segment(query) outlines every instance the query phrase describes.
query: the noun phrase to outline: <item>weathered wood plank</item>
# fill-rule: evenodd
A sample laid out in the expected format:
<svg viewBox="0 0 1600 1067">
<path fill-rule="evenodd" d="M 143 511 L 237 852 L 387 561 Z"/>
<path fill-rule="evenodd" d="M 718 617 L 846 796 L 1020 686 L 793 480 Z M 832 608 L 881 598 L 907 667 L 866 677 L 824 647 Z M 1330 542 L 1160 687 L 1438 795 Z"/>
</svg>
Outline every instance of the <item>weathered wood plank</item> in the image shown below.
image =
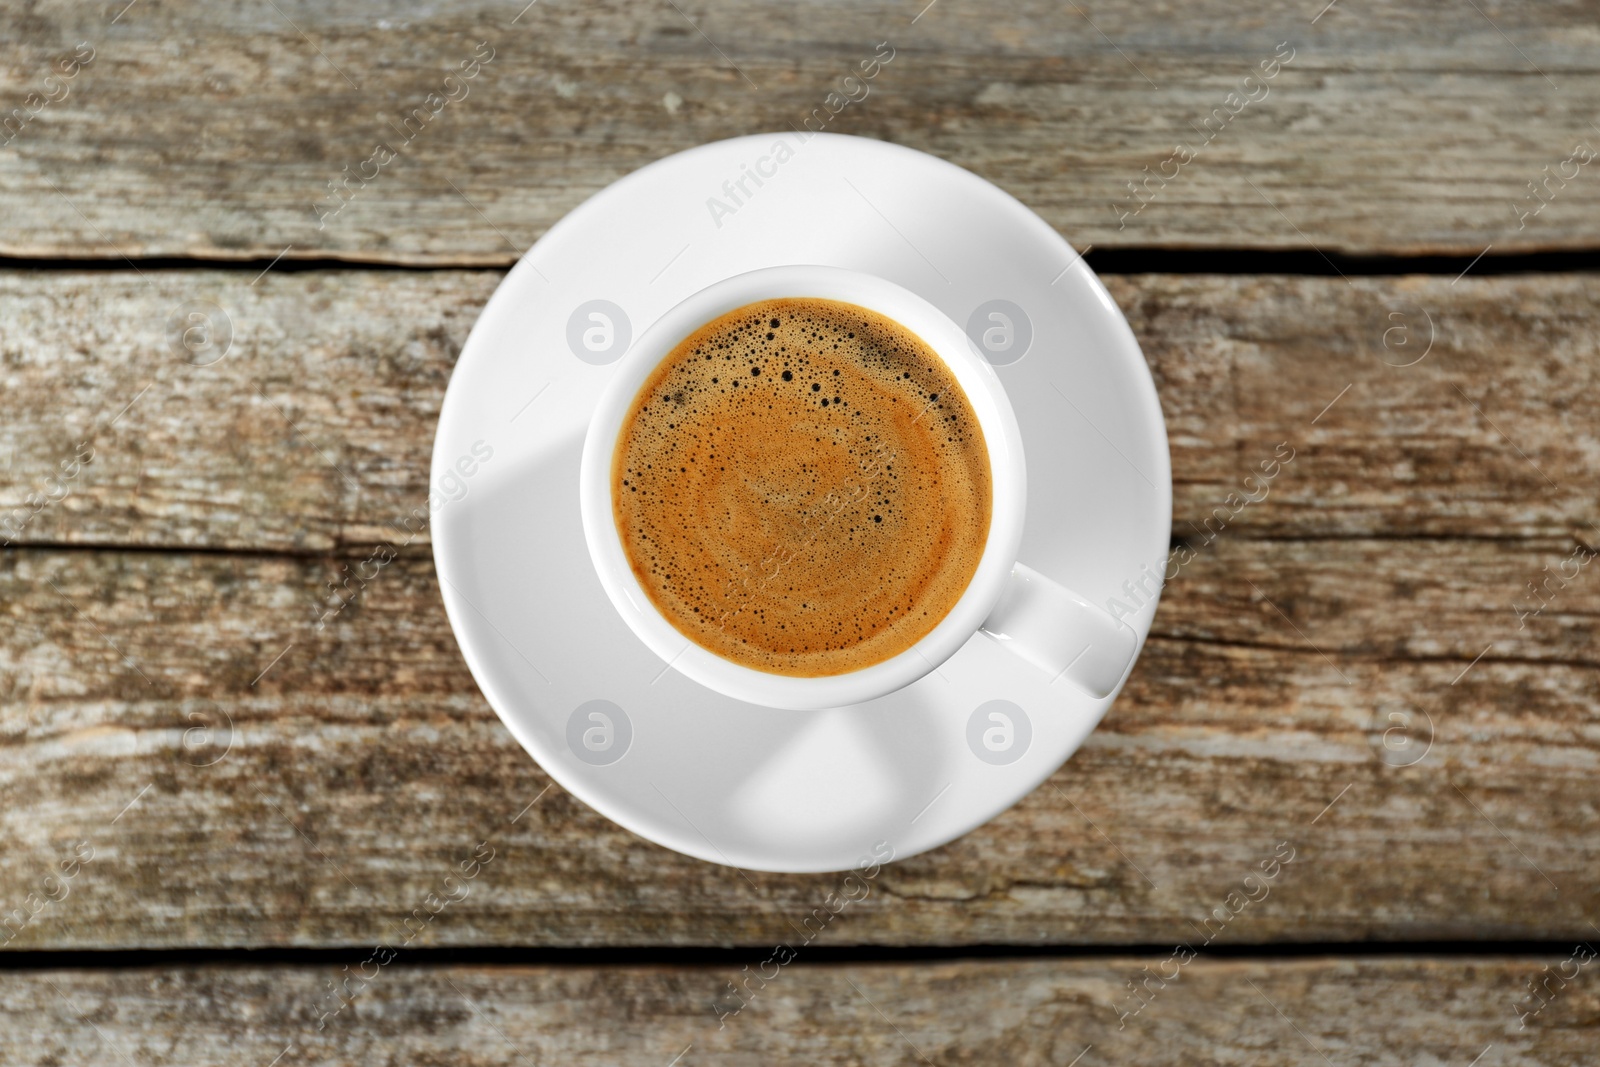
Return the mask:
<svg viewBox="0 0 1600 1067">
<path fill-rule="evenodd" d="M 1214 1 L 1168 8 L 1118 1 L 1005 5 L 788 4 L 782 11 L 749 0 L 710 0 L 676 8 L 546 1 L 520 15 L 516 0 L 453 0 L 400 14 L 365 0 L 218 8 L 194 2 L 0 11 L 0 102 L 27 120 L 0 152 L 0 254 L 74 257 L 161 256 L 265 259 L 289 255 L 442 265 L 505 264 L 588 194 L 664 154 L 736 134 L 791 129 L 827 103 L 887 41 L 895 55 L 826 128 L 896 141 L 955 161 L 1007 188 L 1080 246 L 1254 247 L 1475 255 L 1600 243 L 1600 190 L 1575 146 L 1600 144 L 1591 122 L 1600 108 L 1592 9 L 1588 5 L 1324 7 Z M 347 208 L 321 226 L 315 206 L 346 173 L 372 177 Z M 455 96 L 413 138 L 400 125 L 431 93 Z M 94 57 L 65 82 L 53 66 L 81 41 Z M 448 87 L 442 79 L 483 53 L 475 78 Z M 387 142 L 398 158 L 361 168 Z M 1285 55 L 1272 79 L 1244 82 Z"/>
<path fill-rule="evenodd" d="M 329 272 L 251 277 L 216 271 L 118 271 L 68 275 L 11 273 L 0 283 L 7 312 L 0 339 L 4 376 L 5 502 L 11 515 L 30 494 L 68 496 L 36 513 L 24 509 L 21 541 L 162 544 L 327 551 L 352 537 L 351 529 L 405 518 L 426 495 L 433 429 L 454 359 L 500 275 Z M 168 319 L 176 307 L 198 307 L 209 300 L 213 350 L 228 352 L 217 362 L 195 367 L 168 337 Z M 77 455 L 79 441 L 90 442 L 94 460 L 63 486 L 60 465 Z"/>
<path fill-rule="evenodd" d="M 830 965 L 793 964 L 750 980 L 749 1006 L 719 1022 L 712 1006 L 741 967 L 419 967 L 396 963 L 375 974 L 343 1010 L 317 1024 L 345 970 L 335 967 L 194 967 L 108 971 L 64 970 L 0 974 L 0 1038 L 17 1066 L 71 1063 L 298 1064 L 449 1063 L 466 1067 L 542 1063 L 630 1065 L 766 1063 L 787 1064 L 1002 1064 L 1137 1063 L 1157 1067 L 1198 1064 L 1468 1064 L 1492 1046 L 1496 1064 L 1555 1066 L 1592 1064 L 1600 1005 L 1590 974 L 1567 983 L 1550 977 L 1549 1005 L 1519 1030 L 1516 1007 L 1528 983 L 1578 968 L 1570 956 L 1220 962 L 1201 958 L 1178 968 L 1164 952 L 1151 958 Z M 1137 1002 L 1124 983 L 1145 979 L 1145 969 L 1178 977 L 1149 979 L 1148 1005 L 1119 1031 L 1119 1017 Z M 764 958 L 757 952 L 748 961 L 753 975 Z"/>
<path fill-rule="evenodd" d="M 485 840 L 497 855 L 470 892 L 417 935 L 419 945 L 761 944 L 783 938 L 838 885 L 838 876 L 737 875 L 642 842 L 555 788 L 513 824 L 509 821 L 550 783 L 495 720 L 459 659 L 427 560 L 395 561 L 323 632 L 312 628 L 338 560 L 198 554 L 19 549 L 0 556 L 0 726 L 0 906 L 21 908 L 82 841 L 94 850 L 60 899 L 20 926 L 9 947 L 357 945 L 387 937 Z M 826 943 L 1152 943 L 1187 937 L 1281 846 L 1295 854 L 1264 899 L 1217 933 L 1219 942 L 1579 937 L 1595 909 L 1600 768 L 1600 568 L 1588 563 L 1539 615 L 1519 620 L 1509 604 L 1525 582 L 1568 554 L 1569 545 L 1487 540 L 1284 542 L 1218 538 L 1171 582 L 1140 665 L 1104 723 L 1052 781 L 995 821 L 944 848 L 885 867 L 869 894 L 821 936 Z"/>
<path fill-rule="evenodd" d="M 319 552 L 381 540 L 424 499 L 435 418 L 455 358 L 498 273 L 321 271 L 248 277 L 241 271 L 167 271 L 0 273 L 0 413 L 0 523 L 31 494 L 69 494 L 20 525 L 19 543 L 217 547 Z M 1343 536 L 1596 537 L 1595 472 L 1600 457 L 1600 290 L 1587 274 L 1485 279 L 1136 276 L 1108 278 L 1152 362 L 1166 417 L 1174 462 L 1174 535 L 1198 544 L 1218 530 L 1229 536 Z M 167 344 L 166 322 L 175 305 L 211 299 L 228 313 L 234 346 L 221 361 L 199 368 L 184 362 Z M 85 440 L 95 449 L 94 460 L 64 485 L 50 480 Z M 1296 457 L 1263 486 L 1259 466 L 1289 453 Z"/>
</svg>

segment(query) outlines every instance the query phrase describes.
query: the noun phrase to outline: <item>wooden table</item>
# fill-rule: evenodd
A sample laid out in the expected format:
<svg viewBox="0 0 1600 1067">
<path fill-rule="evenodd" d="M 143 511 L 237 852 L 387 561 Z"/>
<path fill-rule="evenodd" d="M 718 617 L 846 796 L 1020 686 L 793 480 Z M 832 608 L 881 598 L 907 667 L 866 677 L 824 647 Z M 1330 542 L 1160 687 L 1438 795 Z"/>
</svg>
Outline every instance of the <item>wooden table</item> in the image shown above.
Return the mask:
<svg viewBox="0 0 1600 1067">
<path fill-rule="evenodd" d="M 10 544 L 0 556 L 0 821 L 0 1062 L 20 1064 L 579 1063 L 1594 1064 L 1600 1040 L 1600 692 L 1600 506 L 1600 260 L 1600 91 L 1595 4 L 1148 3 L 886 4 L 456 0 L 427 4 L 110 0 L 0 10 L 5 145 L 0 148 L 0 437 Z M 1015 194 L 1090 255 L 1145 347 L 1169 423 L 1180 568 L 1128 687 L 1081 752 L 1016 808 L 945 848 L 896 863 L 775 978 L 762 963 L 837 886 L 838 876 L 765 876 L 696 862 L 631 836 L 555 787 L 503 729 L 469 677 L 442 612 L 425 531 L 322 632 L 319 599 L 424 499 L 434 422 L 454 357 L 505 267 L 569 208 L 638 166 L 706 140 L 803 123 L 883 41 L 895 56 L 827 128 L 899 142 L 955 161 Z M 225 314 L 190 359 L 169 334 L 172 309 L 209 300 Z M 404 149 L 319 226 L 330 188 L 408 130 Z M 1246 475 L 1286 441 L 1295 454 L 1263 499 L 1235 508 Z M 475 849 L 493 858 L 447 884 Z"/>
</svg>

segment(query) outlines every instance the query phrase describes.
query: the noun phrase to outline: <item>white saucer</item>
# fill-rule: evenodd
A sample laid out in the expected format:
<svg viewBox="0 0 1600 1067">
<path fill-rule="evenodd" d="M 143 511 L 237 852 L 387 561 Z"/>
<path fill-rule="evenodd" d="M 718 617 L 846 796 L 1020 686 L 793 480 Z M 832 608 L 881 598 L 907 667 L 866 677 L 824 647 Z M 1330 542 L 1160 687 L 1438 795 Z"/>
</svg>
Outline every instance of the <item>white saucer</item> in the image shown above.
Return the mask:
<svg viewBox="0 0 1600 1067">
<path fill-rule="evenodd" d="M 475 679 L 512 734 L 563 787 L 628 830 L 700 859 L 759 870 L 801 872 L 845 869 L 889 847 L 900 858 L 940 845 L 989 820 L 1036 787 L 1075 750 L 1109 707 L 1030 666 L 979 633 L 935 673 L 890 696 L 848 709 L 796 713 L 743 704 L 707 690 L 667 667 L 629 631 L 607 600 L 588 558 L 577 503 L 578 462 L 590 411 L 626 343 L 682 298 L 735 273 L 781 264 L 822 263 L 876 274 L 918 293 L 988 341 L 1022 428 L 1029 476 L 1022 561 L 1097 603 L 1129 599 L 1122 585 L 1166 558 L 1171 522 L 1170 468 L 1164 424 L 1152 381 L 1134 336 L 1102 285 L 1051 227 L 999 189 L 948 162 L 891 144 L 846 136 L 785 133 L 736 138 L 673 155 L 618 181 L 569 214 L 533 247 L 495 292 L 466 343 L 443 403 L 432 462 L 434 553 L 448 615 Z M 1148 600 L 1128 620 L 1143 644 L 1154 609 Z"/>
</svg>

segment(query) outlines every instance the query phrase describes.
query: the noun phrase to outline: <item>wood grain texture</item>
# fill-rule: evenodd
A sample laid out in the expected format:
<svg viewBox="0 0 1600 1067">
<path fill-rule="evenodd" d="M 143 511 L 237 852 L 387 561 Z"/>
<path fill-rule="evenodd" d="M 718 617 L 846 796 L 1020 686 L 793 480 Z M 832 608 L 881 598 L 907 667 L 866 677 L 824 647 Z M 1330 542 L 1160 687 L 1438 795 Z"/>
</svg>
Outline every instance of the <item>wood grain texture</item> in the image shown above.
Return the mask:
<svg viewBox="0 0 1600 1067">
<path fill-rule="evenodd" d="M 309 271 L 252 278 L 230 270 L 149 270 L 133 272 L 0 272 L 0 382 L 0 523 L 31 494 L 68 494 L 27 519 L 12 536 L 20 543 L 334 552 L 384 540 L 424 500 L 435 421 L 451 368 L 475 317 L 501 277 L 493 272 Z M 1218 531 L 1245 537 L 1483 537 L 1598 538 L 1594 471 L 1600 462 L 1600 290 L 1588 274 L 1472 279 L 1139 275 L 1106 279 L 1145 348 L 1167 419 L 1174 476 L 1174 536 L 1199 544 Z M 166 338 L 170 312 L 193 301 L 211 301 L 224 312 L 233 343 L 226 357 L 205 367 L 187 364 Z M 64 486 L 49 481 L 82 441 L 92 442 L 94 460 Z M 1262 499 L 1259 467 L 1294 450 Z"/>
<path fill-rule="evenodd" d="M 1514 1007 L 1528 983 L 1560 968 L 1568 958 L 1320 959 L 1252 963 L 1195 960 L 1170 983 L 1151 980 L 1148 1006 L 1118 1029 L 1119 1014 L 1136 1002 L 1124 983 L 1175 970 L 1164 951 L 1153 956 L 1071 961 L 996 961 L 877 965 L 789 965 L 765 983 L 755 978 L 748 1006 L 719 1025 L 713 1005 L 742 967 L 420 967 L 392 964 L 318 1029 L 323 1004 L 337 1004 L 327 986 L 346 977 L 342 967 L 193 967 L 109 972 L 47 971 L 0 975 L 0 1034 L 16 1067 L 90 1063 L 278 1064 L 456 1064 L 465 1067 L 545 1063 L 626 1065 L 779 1064 L 1004 1064 L 1283 1065 L 1466 1065 L 1492 1047 L 1493 1062 L 1514 1067 L 1590 1064 L 1600 1028 L 1600 1001 L 1588 972 L 1562 990 L 1521 1030 Z"/>
<path fill-rule="evenodd" d="M 635 838 L 550 784 L 488 709 L 459 658 L 427 560 L 395 561 L 323 632 L 312 627 L 339 560 L 210 553 L 18 550 L 3 556 L 0 716 L 0 906 L 21 908 L 82 841 L 94 850 L 61 898 L 18 927 L 8 947 L 357 946 L 390 936 L 483 840 L 497 853 L 469 894 L 416 934 L 427 945 L 758 945 L 783 939 L 840 884 L 839 876 L 748 875 L 689 859 Z M 1600 563 L 1589 563 L 1540 615 L 1519 619 L 1510 605 L 1524 582 L 1569 553 L 1567 544 L 1489 540 L 1275 541 L 1218 538 L 1170 583 L 1145 651 L 1117 705 L 1063 770 L 1012 810 L 946 847 L 889 865 L 819 944 L 1146 944 L 1188 937 L 1283 845 L 1295 854 L 1262 901 L 1214 932 L 1218 943 L 1583 937 L 1599 905 L 1600 812 Z"/>
<path fill-rule="evenodd" d="M 1486 939 L 1600 943 L 1600 565 L 1594 470 L 1600 462 L 1600 291 L 1589 274 L 1446 278 L 1127 276 L 1107 279 L 1151 360 L 1172 440 L 1178 561 L 1138 668 L 1106 721 L 1052 780 L 997 819 L 943 848 L 888 865 L 777 977 L 729 995 L 846 888 L 840 876 L 755 875 L 694 861 L 634 837 L 556 788 L 499 724 L 467 673 L 444 616 L 423 532 L 323 631 L 326 584 L 421 503 L 442 392 L 468 330 L 501 276 L 494 270 L 222 271 L 145 262 L 154 258 L 502 268 L 582 200 L 641 165 L 709 140 L 802 124 L 883 41 L 895 56 L 827 128 L 926 149 L 998 183 L 1080 247 L 1472 255 L 1600 248 L 1596 4 L 1400 6 L 1235 4 L 899 4 L 450 0 L 401 11 L 373 0 L 232 6 L 119 0 L 108 6 L 12 5 L 0 18 L 0 256 L 101 261 L 99 270 L 0 271 L 0 948 L 0 1059 L 9 1064 L 1000 1063 L 1589 1064 L 1600 1033 L 1600 999 L 1587 972 L 1526 1018 L 1529 989 L 1576 954 L 1197 960 L 1133 993 L 1174 954 L 839 964 L 807 956 L 819 945 L 1211 946 Z M 739 946 L 724 965 L 424 965 L 403 951 L 343 1005 L 329 993 L 379 947 Z M 27 949 L 336 948 L 342 962 L 39 968 Z M 169 338 L 173 309 L 211 300 L 232 339 L 226 358 L 193 366 Z M 396 156 L 332 218 L 328 189 L 383 142 Z M 475 56 L 471 89 L 408 136 L 403 124 Z M 1263 97 L 1235 109 L 1246 75 L 1289 51 Z M 81 43 L 94 57 L 64 82 L 52 64 Z M 1263 493 L 1260 463 L 1294 453 Z"/>
<path fill-rule="evenodd" d="M 954 160 L 1018 196 L 1079 246 L 1232 247 L 1461 254 L 1594 247 L 1600 235 L 1600 187 L 1573 149 L 1600 145 L 1594 4 L 1396 6 L 1250 3 L 938 4 L 845 5 L 814 0 L 782 7 L 737 0 L 661 5 L 545 1 L 519 15 L 516 0 L 455 0 L 401 13 L 372 0 L 217 7 L 187 0 L 138 6 L 11 8 L 0 14 L 0 104 L 35 113 L 0 152 L 0 253 L 16 256 L 270 258 L 279 255 L 439 265 L 507 264 L 563 214 L 608 183 L 659 157 L 715 139 L 800 126 L 843 82 L 884 41 L 896 57 L 826 129 L 890 140 Z M 401 122 L 443 85 L 482 41 L 494 58 L 412 139 Z M 398 153 L 333 221 L 320 225 L 314 205 L 385 142 Z M 95 56 L 71 81 L 46 83 L 53 63 L 83 41 Z M 1282 44 L 1294 58 L 1265 83 L 1244 83 Z M 1197 154 L 1181 168 L 1172 159 L 1180 142 Z"/>
</svg>

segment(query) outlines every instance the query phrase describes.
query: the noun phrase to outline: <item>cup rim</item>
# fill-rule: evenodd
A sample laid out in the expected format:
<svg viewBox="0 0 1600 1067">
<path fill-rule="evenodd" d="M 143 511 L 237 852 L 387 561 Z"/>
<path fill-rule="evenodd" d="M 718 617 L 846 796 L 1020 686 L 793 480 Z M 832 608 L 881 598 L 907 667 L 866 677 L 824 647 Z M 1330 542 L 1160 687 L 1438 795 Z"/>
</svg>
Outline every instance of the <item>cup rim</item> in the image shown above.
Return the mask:
<svg viewBox="0 0 1600 1067">
<path fill-rule="evenodd" d="M 606 594 L 632 631 L 666 664 L 692 680 L 734 699 L 787 710 L 818 710 L 858 704 L 894 692 L 933 671 L 975 635 L 998 601 L 1019 552 L 1025 508 L 1026 475 L 1018 422 L 996 372 L 949 317 L 924 298 L 879 276 L 817 264 L 761 268 L 718 281 L 679 302 L 641 333 L 616 366 L 592 413 L 582 452 L 579 481 L 580 509 L 589 555 Z M 784 676 L 740 665 L 702 646 L 679 630 L 659 611 L 633 573 L 613 517 L 610 480 L 612 462 L 627 412 L 652 372 L 684 338 L 721 315 L 764 299 L 808 297 L 852 303 L 887 317 L 915 333 L 945 362 L 974 408 L 989 454 L 992 494 L 989 531 L 980 561 L 965 591 L 934 628 L 913 645 L 885 660 L 847 673 L 813 677 Z"/>
</svg>

